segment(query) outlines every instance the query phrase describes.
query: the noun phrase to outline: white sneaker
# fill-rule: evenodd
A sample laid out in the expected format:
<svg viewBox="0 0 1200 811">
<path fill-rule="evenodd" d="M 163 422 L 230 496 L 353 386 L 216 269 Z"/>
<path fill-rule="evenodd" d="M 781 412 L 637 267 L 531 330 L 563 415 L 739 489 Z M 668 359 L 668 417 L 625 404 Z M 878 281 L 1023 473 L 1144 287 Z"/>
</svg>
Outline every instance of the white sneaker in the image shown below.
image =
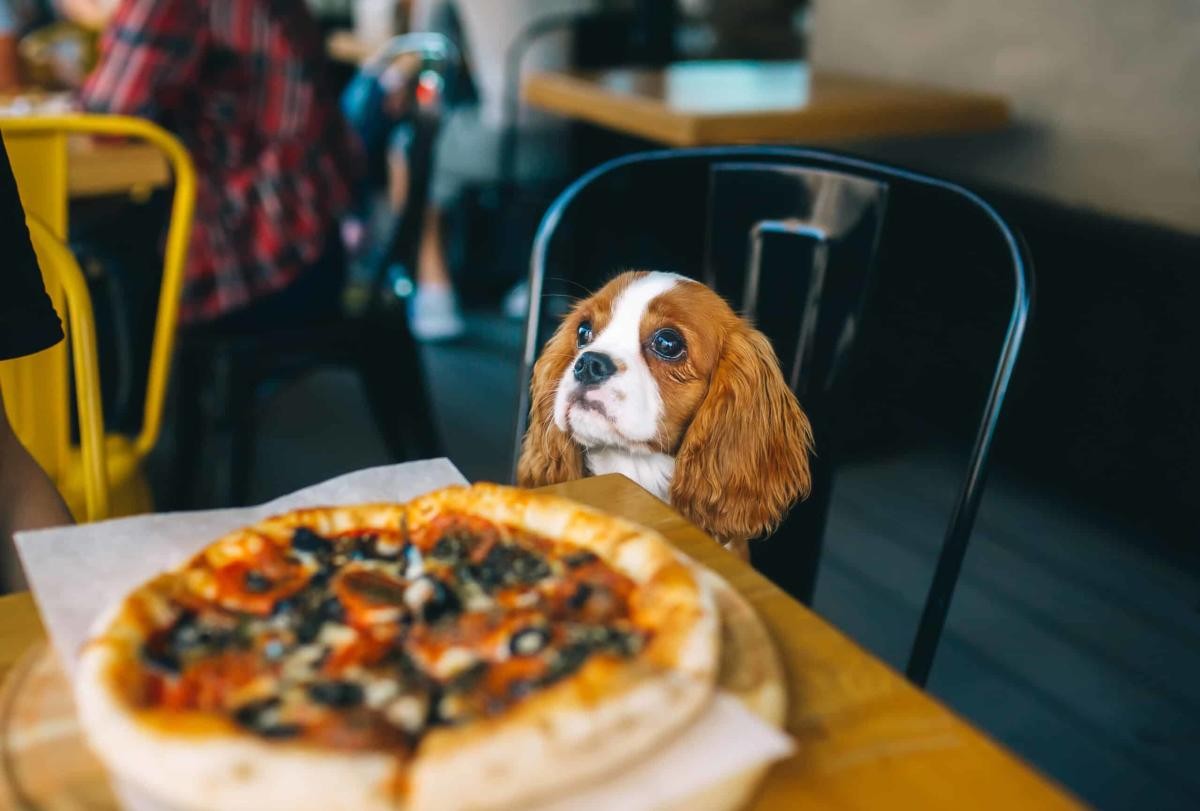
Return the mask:
<svg viewBox="0 0 1200 811">
<path fill-rule="evenodd" d="M 418 286 L 410 301 L 410 327 L 416 340 L 430 342 L 445 341 L 460 337 L 465 331 L 465 324 L 461 316 L 454 291 L 448 287 L 440 287 Z"/>
<path fill-rule="evenodd" d="M 529 306 L 529 286 L 527 281 L 522 281 L 513 287 L 506 295 L 503 301 L 502 308 L 504 315 L 510 319 L 519 320 L 525 319 Z"/>
</svg>

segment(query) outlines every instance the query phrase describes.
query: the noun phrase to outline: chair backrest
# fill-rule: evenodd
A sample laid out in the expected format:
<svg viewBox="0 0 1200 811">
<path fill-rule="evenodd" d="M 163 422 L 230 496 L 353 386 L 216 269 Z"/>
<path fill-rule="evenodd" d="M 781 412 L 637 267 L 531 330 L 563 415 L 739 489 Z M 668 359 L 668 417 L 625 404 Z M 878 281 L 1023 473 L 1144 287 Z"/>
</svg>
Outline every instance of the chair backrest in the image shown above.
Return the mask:
<svg viewBox="0 0 1200 811">
<path fill-rule="evenodd" d="M 991 206 L 966 189 L 929 177 L 830 153 L 787 147 L 733 147 L 655 152 L 618 158 L 588 173 L 563 192 L 545 216 L 537 236 L 530 269 L 531 306 L 527 323 L 514 451 L 516 460 L 528 417 L 529 380 L 537 355 L 573 296 L 595 289 L 617 270 L 634 267 L 670 270 L 705 281 L 753 319 L 774 344 L 785 374 L 813 423 L 817 449 L 813 464 L 814 491 L 809 500 L 797 506 L 772 538 L 752 545 L 755 565 L 801 600 L 810 601 L 837 456 L 838 421 L 845 402 L 848 362 L 863 330 L 864 306 L 877 277 L 920 273 L 920 230 L 936 241 L 939 227 L 968 228 L 983 252 L 1010 271 L 1012 290 L 998 360 L 990 370 L 986 400 L 910 661 L 910 677 L 924 682 L 979 503 L 994 432 L 1022 339 L 1030 302 L 1027 263 L 1016 235 Z M 946 209 L 957 215 L 953 224 L 937 218 Z"/>
<path fill-rule="evenodd" d="M 0 129 L 9 153 L 22 202 L 32 229 L 56 268 L 66 267 L 64 258 L 50 243 L 65 244 L 67 238 L 73 140 L 81 136 L 134 138 L 151 144 L 163 152 L 174 175 L 174 193 L 165 250 L 163 272 L 141 430 L 133 445 L 142 458 L 152 449 L 159 435 L 177 323 L 177 313 L 194 207 L 195 175 L 189 155 L 179 141 L 163 129 L 144 120 L 120 116 L 54 115 L 0 118 Z M 68 364 L 65 345 L 6 365 L 0 377 L 15 431 L 41 465 L 56 479 L 62 474 L 71 450 Z M 63 281 L 48 279 L 50 296 L 57 309 L 72 318 L 83 306 L 78 296 L 72 300 Z M 159 234 L 146 234 L 146 239 L 159 240 Z M 36 390 L 36 403 L 29 393 Z"/>
</svg>

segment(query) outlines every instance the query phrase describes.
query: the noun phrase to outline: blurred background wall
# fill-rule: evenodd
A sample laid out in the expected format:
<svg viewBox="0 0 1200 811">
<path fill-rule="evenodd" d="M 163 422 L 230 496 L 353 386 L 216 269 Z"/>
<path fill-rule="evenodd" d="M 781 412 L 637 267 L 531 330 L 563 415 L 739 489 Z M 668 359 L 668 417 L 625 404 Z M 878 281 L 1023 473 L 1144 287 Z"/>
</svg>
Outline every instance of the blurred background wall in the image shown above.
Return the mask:
<svg viewBox="0 0 1200 811">
<path fill-rule="evenodd" d="M 1012 101 L 1018 126 L 1004 135 L 875 145 L 871 150 L 893 160 L 1014 187 L 1120 216 L 1200 234 L 1200 2 L 1185 0 L 905 0 L 888 4 L 865 0 L 815 0 L 811 19 L 813 63 L 821 67 L 1001 93 Z"/>
</svg>

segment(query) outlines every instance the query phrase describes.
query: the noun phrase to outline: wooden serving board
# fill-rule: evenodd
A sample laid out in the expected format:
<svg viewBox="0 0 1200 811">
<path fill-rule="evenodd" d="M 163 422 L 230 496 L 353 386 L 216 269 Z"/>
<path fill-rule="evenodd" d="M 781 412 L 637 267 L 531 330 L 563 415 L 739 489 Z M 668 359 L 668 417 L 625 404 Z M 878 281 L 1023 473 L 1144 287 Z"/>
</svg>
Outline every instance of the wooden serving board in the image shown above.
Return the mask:
<svg viewBox="0 0 1200 811">
<path fill-rule="evenodd" d="M 70 683 L 52 650 L 43 642 L 30 649 L 12 670 L 0 691 L 0 807 L 24 811 L 117 811 L 121 808 L 102 765 L 85 745 L 76 716 Z M 713 586 L 722 620 L 719 688 L 740 698 L 748 709 L 770 724 L 781 728 L 785 718 L 787 698 L 781 666 L 768 632 L 749 604 L 735 591 L 712 573 L 704 572 Z M 728 779 L 664 811 L 734 811 L 749 802 L 766 772 L 765 766 Z"/>
</svg>

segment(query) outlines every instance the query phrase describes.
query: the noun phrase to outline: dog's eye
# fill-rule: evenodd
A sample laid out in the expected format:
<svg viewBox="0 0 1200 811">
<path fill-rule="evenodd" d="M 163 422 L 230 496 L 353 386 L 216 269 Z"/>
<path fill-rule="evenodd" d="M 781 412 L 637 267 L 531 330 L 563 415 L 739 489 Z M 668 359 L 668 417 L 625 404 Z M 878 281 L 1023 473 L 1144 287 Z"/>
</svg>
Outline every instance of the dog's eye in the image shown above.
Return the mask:
<svg viewBox="0 0 1200 811">
<path fill-rule="evenodd" d="M 660 357 L 669 360 L 679 359 L 683 354 L 685 346 L 682 336 L 675 330 L 667 328 L 656 331 L 651 339 L 650 346 L 652 351 Z"/>
<path fill-rule="evenodd" d="M 589 322 L 585 321 L 579 325 L 577 332 L 577 346 L 582 347 L 590 343 L 593 337 L 592 328 Z"/>
</svg>

